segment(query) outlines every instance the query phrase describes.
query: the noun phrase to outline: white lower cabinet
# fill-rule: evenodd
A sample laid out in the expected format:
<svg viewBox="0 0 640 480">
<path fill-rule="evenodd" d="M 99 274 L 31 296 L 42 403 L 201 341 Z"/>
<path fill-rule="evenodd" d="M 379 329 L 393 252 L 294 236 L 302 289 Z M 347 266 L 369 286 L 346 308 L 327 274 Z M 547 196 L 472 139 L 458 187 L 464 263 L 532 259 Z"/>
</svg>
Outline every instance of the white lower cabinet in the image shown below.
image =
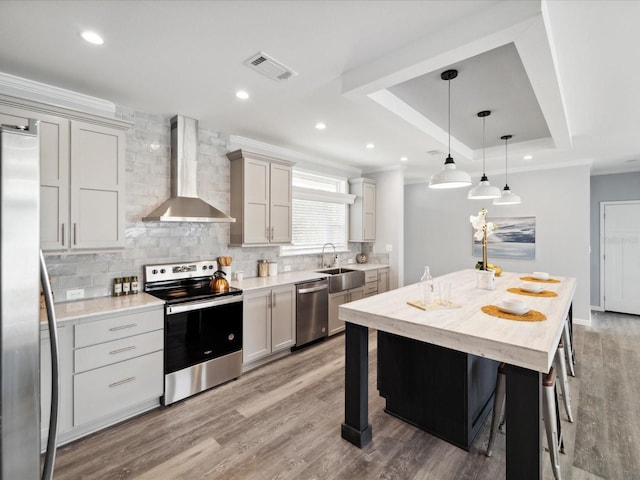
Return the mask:
<svg viewBox="0 0 640 480">
<path fill-rule="evenodd" d="M 389 290 L 389 267 L 385 267 L 377 270 L 377 293 L 383 293 Z"/>
<path fill-rule="evenodd" d="M 152 353 L 75 375 L 73 388 L 74 396 L 74 425 L 81 425 L 111 416 L 125 410 L 138 403 L 161 396 L 163 392 L 163 351 Z"/>
<path fill-rule="evenodd" d="M 163 347 L 164 343 L 164 311 L 162 305 L 131 312 L 107 314 L 66 321 L 58 328 L 60 363 L 60 393 L 59 444 L 66 443 L 150 409 L 159 406 L 164 387 Z M 41 447 L 45 448 L 48 431 L 51 391 L 49 332 L 46 328 L 41 328 Z"/>
<path fill-rule="evenodd" d="M 364 286 L 357 288 L 341 292 L 333 293 L 329 294 L 329 308 L 328 331 L 329 336 L 339 333 L 345 329 L 345 325 L 343 321 L 339 320 L 338 315 L 338 307 L 343 304 L 358 300 L 364 298 L 365 292 Z"/>
<path fill-rule="evenodd" d="M 243 294 L 243 363 L 248 364 L 295 345 L 295 284 L 261 290 Z"/>
<path fill-rule="evenodd" d="M 58 336 L 60 385 L 59 398 L 59 414 L 58 433 L 62 435 L 71 430 L 72 406 L 71 396 L 72 388 L 71 379 L 73 374 L 72 367 L 72 357 L 73 339 L 70 327 L 62 326 L 57 328 Z M 41 449 L 46 448 L 50 419 L 52 379 L 50 336 L 49 330 L 45 327 L 40 330 L 40 363 L 41 425 Z"/>
</svg>

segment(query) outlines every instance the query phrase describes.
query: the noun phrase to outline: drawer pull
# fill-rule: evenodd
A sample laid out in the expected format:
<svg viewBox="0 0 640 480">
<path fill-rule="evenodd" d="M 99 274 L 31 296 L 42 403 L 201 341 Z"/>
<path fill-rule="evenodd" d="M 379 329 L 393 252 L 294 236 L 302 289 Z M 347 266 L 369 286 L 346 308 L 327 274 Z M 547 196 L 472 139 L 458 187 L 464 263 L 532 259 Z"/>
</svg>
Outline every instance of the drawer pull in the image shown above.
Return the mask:
<svg viewBox="0 0 640 480">
<path fill-rule="evenodd" d="M 113 355 L 113 354 L 117 354 L 128 351 L 136 349 L 136 346 L 135 345 L 131 346 L 125 347 L 108 352 Z"/>
<path fill-rule="evenodd" d="M 130 377 L 123 380 L 109 384 L 109 387 L 112 388 L 117 387 L 124 384 L 128 383 L 135 380 L 137 378 L 135 377 Z"/>
<path fill-rule="evenodd" d="M 131 324 L 123 325 L 115 327 L 110 328 L 109 330 L 112 331 L 116 331 L 134 327 L 138 325 L 134 323 Z"/>
</svg>

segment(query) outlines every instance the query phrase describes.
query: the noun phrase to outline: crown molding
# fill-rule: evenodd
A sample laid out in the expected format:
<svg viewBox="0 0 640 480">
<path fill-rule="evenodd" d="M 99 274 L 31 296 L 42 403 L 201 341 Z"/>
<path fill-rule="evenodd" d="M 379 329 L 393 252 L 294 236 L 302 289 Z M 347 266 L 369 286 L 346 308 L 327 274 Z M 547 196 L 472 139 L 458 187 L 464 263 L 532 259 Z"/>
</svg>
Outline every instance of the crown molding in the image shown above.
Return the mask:
<svg viewBox="0 0 640 480">
<path fill-rule="evenodd" d="M 93 114 L 115 118 L 115 114 L 116 108 L 115 104 L 109 101 L 38 82 L 24 78 L 0 72 L 0 93 L 61 107 L 80 111 Z"/>
</svg>

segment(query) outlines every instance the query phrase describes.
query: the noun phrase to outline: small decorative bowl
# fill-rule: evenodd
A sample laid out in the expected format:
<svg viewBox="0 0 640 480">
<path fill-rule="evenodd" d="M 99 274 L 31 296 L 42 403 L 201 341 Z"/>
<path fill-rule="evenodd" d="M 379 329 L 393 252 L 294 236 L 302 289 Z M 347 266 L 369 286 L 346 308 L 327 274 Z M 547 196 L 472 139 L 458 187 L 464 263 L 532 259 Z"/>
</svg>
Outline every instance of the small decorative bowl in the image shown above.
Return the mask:
<svg viewBox="0 0 640 480">
<path fill-rule="evenodd" d="M 363 253 L 358 253 L 356 256 L 356 262 L 359 264 L 363 264 L 367 262 L 367 256 Z"/>
</svg>

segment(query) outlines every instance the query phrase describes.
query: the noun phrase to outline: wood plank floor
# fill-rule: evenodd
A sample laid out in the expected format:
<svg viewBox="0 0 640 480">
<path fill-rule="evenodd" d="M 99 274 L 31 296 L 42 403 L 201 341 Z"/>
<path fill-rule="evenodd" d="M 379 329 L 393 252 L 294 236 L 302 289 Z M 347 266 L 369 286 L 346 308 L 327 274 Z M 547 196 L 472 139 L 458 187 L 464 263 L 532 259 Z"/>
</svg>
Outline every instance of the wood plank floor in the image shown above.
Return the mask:
<svg viewBox="0 0 640 480">
<path fill-rule="evenodd" d="M 249 372 L 237 380 L 169 407 L 158 409 L 60 448 L 57 457 L 55 480 L 74 479 L 218 479 L 231 480 L 298 479 L 489 480 L 504 478 L 504 436 L 499 435 L 493 458 L 484 456 L 488 435 L 489 418 L 470 452 L 466 452 L 384 413 L 384 402 L 375 389 L 375 337 L 370 335 L 369 389 L 369 415 L 373 428 L 373 442 L 361 450 L 342 440 L 340 434 L 344 401 L 344 336 L 338 336 Z M 592 327 L 575 326 L 575 341 L 578 359 L 577 378 L 570 378 L 575 424 L 568 424 L 562 415 L 567 454 L 561 455 L 563 478 L 579 480 L 610 479 L 640 479 L 640 472 L 639 351 L 640 317 L 596 313 Z M 546 455 L 544 459 L 545 478 L 553 478 Z"/>
</svg>

